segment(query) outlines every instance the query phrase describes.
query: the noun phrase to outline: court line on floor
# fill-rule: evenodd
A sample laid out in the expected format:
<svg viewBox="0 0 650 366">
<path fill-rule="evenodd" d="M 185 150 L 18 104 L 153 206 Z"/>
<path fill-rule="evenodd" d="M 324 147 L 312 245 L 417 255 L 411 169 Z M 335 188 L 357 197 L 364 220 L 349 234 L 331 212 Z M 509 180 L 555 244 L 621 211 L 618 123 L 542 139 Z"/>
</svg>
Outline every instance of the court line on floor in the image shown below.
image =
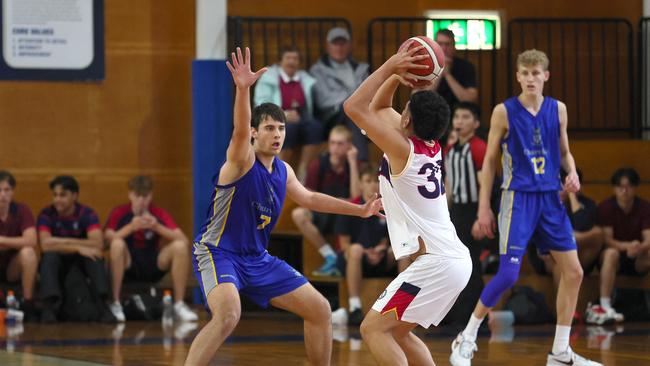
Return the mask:
<svg viewBox="0 0 650 366">
<path fill-rule="evenodd" d="M 4 366 L 19 366 L 28 365 L 51 366 L 105 366 L 106 364 L 97 363 L 51 356 L 46 356 L 32 353 L 12 352 L 0 350 L 0 364 Z"/>
<path fill-rule="evenodd" d="M 194 337 L 188 337 L 181 339 L 176 339 L 172 337 L 143 337 L 145 338 L 124 337 L 117 341 L 112 338 L 96 338 L 74 339 L 48 340 L 14 340 L 12 346 L 16 349 L 21 349 L 26 346 L 39 347 L 95 346 L 113 345 L 117 343 L 122 346 L 152 345 L 168 343 L 181 343 L 190 344 Z M 288 335 L 246 336 L 231 336 L 224 343 L 229 345 L 277 342 L 302 342 L 304 338 L 304 334 L 286 334 Z M 519 338 L 540 338 L 553 336 L 554 330 L 524 331 L 514 331 L 515 341 Z M 426 339 L 450 339 L 454 337 L 447 332 L 440 332 L 423 334 L 418 331 L 418 336 L 422 336 Z M 646 329 L 632 329 L 613 335 L 616 336 L 641 336 L 650 334 L 650 330 Z M 359 331 L 347 331 L 346 338 L 361 338 Z M 0 349 L 5 349 L 8 341 L 4 340 L 0 342 Z M 489 336 L 490 332 L 480 332 L 481 336 Z"/>
</svg>

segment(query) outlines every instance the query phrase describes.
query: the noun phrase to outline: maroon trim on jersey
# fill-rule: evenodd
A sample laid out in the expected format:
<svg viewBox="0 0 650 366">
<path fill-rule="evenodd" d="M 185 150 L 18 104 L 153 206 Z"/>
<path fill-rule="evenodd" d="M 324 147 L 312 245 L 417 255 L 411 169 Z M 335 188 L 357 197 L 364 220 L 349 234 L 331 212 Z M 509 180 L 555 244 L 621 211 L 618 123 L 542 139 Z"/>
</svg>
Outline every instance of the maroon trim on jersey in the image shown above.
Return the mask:
<svg viewBox="0 0 650 366">
<path fill-rule="evenodd" d="M 433 144 L 424 141 L 416 137 L 413 136 L 409 138 L 413 143 L 414 147 L 414 153 L 424 155 L 431 157 L 435 157 L 435 156 L 441 149 L 440 144 L 436 141 L 433 142 Z"/>
<path fill-rule="evenodd" d="M 86 230 L 87 232 L 87 233 L 94 230 L 101 230 L 101 228 L 100 224 L 92 224 L 88 226 Z"/>
<path fill-rule="evenodd" d="M 124 204 L 114 208 L 109 215 L 109 218 L 106 224 L 106 229 L 111 229 L 115 231 L 120 229 L 117 226 L 121 218 L 127 214 L 131 213 L 131 204 Z"/>
</svg>

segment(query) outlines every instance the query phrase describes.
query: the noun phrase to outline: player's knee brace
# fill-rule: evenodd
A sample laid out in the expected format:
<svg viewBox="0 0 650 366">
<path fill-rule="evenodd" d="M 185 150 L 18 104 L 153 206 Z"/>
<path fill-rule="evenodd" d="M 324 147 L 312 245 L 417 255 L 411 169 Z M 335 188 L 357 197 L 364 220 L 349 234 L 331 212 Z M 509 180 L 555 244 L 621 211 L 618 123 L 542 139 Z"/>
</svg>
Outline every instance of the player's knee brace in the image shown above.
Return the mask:
<svg viewBox="0 0 650 366">
<path fill-rule="evenodd" d="M 481 294 L 481 302 L 488 307 L 492 307 L 496 305 L 502 293 L 514 285 L 518 278 L 522 257 L 502 255 L 500 261 L 498 272 L 485 287 Z"/>
</svg>

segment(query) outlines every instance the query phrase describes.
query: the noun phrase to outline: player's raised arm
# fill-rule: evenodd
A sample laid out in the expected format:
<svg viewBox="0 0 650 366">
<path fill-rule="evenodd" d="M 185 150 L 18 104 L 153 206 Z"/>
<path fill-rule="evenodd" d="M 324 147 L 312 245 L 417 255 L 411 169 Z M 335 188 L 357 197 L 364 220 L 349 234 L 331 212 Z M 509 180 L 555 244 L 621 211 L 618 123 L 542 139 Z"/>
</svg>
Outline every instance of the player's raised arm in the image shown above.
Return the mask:
<svg viewBox="0 0 650 366">
<path fill-rule="evenodd" d="M 478 216 L 478 222 L 480 233 L 480 237 L 486 236 L 490 238 L 494 238 L 495 225 L 495 221 L 490 204 L 490 199 L 493 186 L 496 169 L 498 162 L 500 147 L 500 143 L 502 139 L 508 131 L 507 122 L 507 112 L 504 104 L 499 104 L 494 108 L 491 119 L 486 151 L 481 171 Z"/>
<path fill-rule="evenodd" d="M 234 107 L 234 114 L 233 131 L 227 152 L 227 159 L 220 173 L 220 184 L 228 183 L 238 178 L 242 172 L 246 170 L 254 161 L 254 152 L 251 143 L 251 119 L 250 88 L 267 69 L 263 68 L 256 72 L 252 72 L 250 62 L 250 51 L 248 47 L 245 50 L 245 58 L 238 46 L 236 54 L 232 53 L 232 63 L 227 61 L 226 64 L 232 75 L 236 88 L 236 93 Z"/>
<path fill-rule="evenodd" d="M 580 182 L 576 170 L 575 161 L 570 151 L 567 129 L 568 123 L 568 115 L 566 105 L 558 100 L 558 114 L 560 122 L 560 150 L 561 158 L 560 162 L 563 169 L 568 172 L 564 184 L 566 190 L 574 193 L 580 190 Z"/>
<path fill-rule="evenodd" d="M 429 55 L 421 55 L 415 56 L 413 55 L 424 47 L 420 46 L 407 51 L 408 47 L 404 47 L 389 59 L 365 80 L 355 92 L 348 98 L 344 104 L 345 113 L 350 117 L 355 124 L 365 131 L 370 138 L 379 148 L 390 156 L 396 156 L 404 150 L 408 151 L 408 143 L 396 129 L 386 127 L 395 124 L 387 121 L 398 117 L 391 114 L 386 114 L 384 109 L 389 108 L 389 103 L 385 101 L 395 91 L 397 81 L 393 81 L 383 89 L 382 85 L 394 74 L 401 75 L 409 69 L 422 68 L 427 68 L 428 66 L 414 63 L 425 58 Z M 375 103 L 371 109 L 371 104 L 376 97 Z M 380 95 L 377 90 L 383 91 Z"/>
</svg>

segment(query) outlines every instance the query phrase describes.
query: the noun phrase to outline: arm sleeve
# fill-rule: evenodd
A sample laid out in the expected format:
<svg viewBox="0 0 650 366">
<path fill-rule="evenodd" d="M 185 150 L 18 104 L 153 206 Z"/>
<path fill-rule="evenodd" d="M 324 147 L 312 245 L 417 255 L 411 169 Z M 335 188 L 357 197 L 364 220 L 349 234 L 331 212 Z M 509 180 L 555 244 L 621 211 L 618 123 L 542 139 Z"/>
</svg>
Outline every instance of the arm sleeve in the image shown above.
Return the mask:
<svg viewBox="0 0 650 366">
<path fill-rule="evenodd" d="M 312 191 L 318 191 L 319 186 L 319 182 L 320 158 L 315 158 L 309 165 L 306 177 L 305 183 L 305 187 Z"/>
<path fill-rule="evenodd" d="M 45 231 L 49 233 L 53 232 L 52 231 L 52 224 L 51 219 L 46 213 L 44 209 L 39 215 L 37 221 L 37 225 L 38 231 Z"/>
<path fill-rule="evenodd" d="M 603 202 L 602 201 L 598 208 L 598 224 L 601 226 L 608 227 L 612 227 L 614 226 L 611 218 L 611 212 L 608 207 L 608 200 L 607 200 Z"/>
<path fill-rule="evenodd" d="M 33 215 L 31 211 L 28 206 L 24 205 L 20 205 L 19 210 L 20 229 L 21 231 L 22 232 L 27 229 L 35 226 L 35 223 Z"/>
<path fill-rule="evenodd" d="M 100 226 L 99 218 L 95 211 L 89 208 L 88 208 L 86 212 L 84 213 L 84 217 L 82 221 L 85 226 L 86 231 L 87 233 L 94 230 L 99 229 L 101 229 L 101 224 Z"/>
<path fill-rule="evenodd" d="M 155 208 L 154 212 L 152 212 L 163 225 L 168 228 L 173 230 L 177 228 L 178 227 L 176 223 L 174 221 L 172 217 L 168 212 L 161 208 Z"/>
<path fill-rule="evenodd" d="M 119 207 L 116 207 L 110 212 L 109 217 L 106 223 L 105 228 L 105 229 L 118 230 L 117 224 L 118 226 L 119 216 L 120 216 L 118 212 Z"/>
<path fill-rule="evenodd" d="M 650 229 L 650 204 L 646 203 L 645 208 L 642 212 L 641 225 L 641 230 L 643 230 Z"/>
<path fill-rule="evenodd" d="M 480 138 L 475 136 L 470 143 L 470 147 L 475 168 L 478 171 L 482 170 L 482 167 L 485 156 L 487 144 Z"/>
</svg>

